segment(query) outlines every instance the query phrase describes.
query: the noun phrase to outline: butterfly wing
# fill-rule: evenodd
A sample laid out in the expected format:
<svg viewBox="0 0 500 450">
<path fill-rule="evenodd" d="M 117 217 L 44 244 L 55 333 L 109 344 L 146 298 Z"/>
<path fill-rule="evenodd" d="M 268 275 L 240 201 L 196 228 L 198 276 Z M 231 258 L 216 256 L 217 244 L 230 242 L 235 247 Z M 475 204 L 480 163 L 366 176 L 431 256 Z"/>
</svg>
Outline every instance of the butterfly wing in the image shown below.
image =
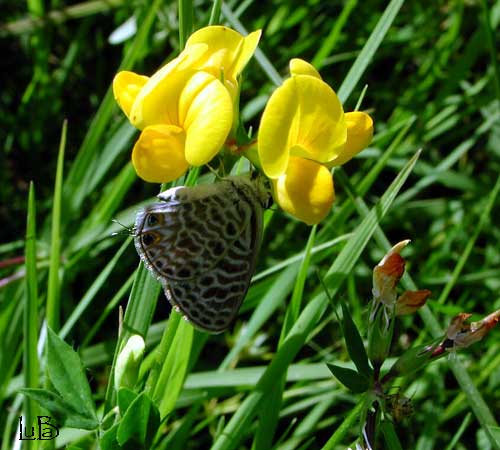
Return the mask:
<svg viewBox="0 0 500 450">
<path fill-rule="evenodd" d="M 147 268 L 162 282 L 167 297 L 172 305 L 182 312 L 195 326 L 213 333 L 221 332 L 228 327 L 235 317 L 248 289 L 251 277 L 255 268 L 262 227 L 262 207 L 251 185 L 246 182 L 242 183 L 229 179 L 213 185 L 188 188 L 173 188 L 161 194 L 162 203 L 152 205 L 139 214 L 136 221 L 136 247 Z"/>
</svg>

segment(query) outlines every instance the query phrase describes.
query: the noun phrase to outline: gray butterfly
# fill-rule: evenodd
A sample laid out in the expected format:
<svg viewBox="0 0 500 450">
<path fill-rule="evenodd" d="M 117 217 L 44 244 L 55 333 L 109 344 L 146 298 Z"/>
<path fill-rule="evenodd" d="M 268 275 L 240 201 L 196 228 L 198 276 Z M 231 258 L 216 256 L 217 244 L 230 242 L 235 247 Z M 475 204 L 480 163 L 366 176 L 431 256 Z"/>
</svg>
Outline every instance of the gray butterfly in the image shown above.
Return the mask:
<svg viewBox="0 0 500 450">
<path fill-rule="evenodd" d="M 254 272 L 262 234 L 263 208 L 267 207 L 270 200 L 269 190 L 262 179 L 251 180 L 246 176 L 225 178 L 214 184 L 191 187 L 175 187 L 158 194 L 160 201 L 149 206 L 137 214 L 135 226 L 135 247 L 144 264 L 162 284 L 167 298 L 174 308 L 195 326 L 207 332 L 216 333 L 224 331 L 235 318 L 248 289 L 251 278 Z"/>
</svg>

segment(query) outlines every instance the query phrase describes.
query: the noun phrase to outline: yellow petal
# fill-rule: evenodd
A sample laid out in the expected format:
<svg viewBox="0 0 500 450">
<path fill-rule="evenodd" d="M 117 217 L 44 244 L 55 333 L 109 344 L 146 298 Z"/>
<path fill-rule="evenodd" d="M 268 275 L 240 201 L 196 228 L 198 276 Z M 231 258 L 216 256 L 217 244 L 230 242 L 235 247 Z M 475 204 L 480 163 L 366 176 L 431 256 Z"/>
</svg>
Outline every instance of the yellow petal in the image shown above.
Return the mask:
<svg viewBox="0 0 500 450">
<path fill-rule="evenodd" d="M 256 49 L 260 39 L 262 32 L 261 30 L 256 30 L 245 37 L 242 42 L 237 59 L 236 59 L 233 70 L 231 74 L 232 78 L 236 78 L 243 70 L 246 65 L 253 55 Z"/>
<path fill-rule="evenodd" d="M 129 117 L 132 124 L 138 128 L 142 129 L 147 126 L 164 123 L 171 124 L 178 124 L 178 115 L 177 108 L 179 93 L 183 86 L 194 72 L 199 60 L 207 50 L 206 44 L 195 44 L 187 51 L 182 52 L 178 57 L 171 61 L 156 72 L 143 87 L 137 96 L 132 106 Z"/>
<path fill-rule="evenodd" d="M 373 121 L 368 114 L 361 112 L 351 112 L 345 114 L 345 116 L 347 127 L 347 142 L 342 152 L 334 159 L 328 162 L 329 167 L 341 165 L 348 161 L 358 153 L 369 145 L 373 136 Z"/>
<path fill-rule="evenodd" d="M 149 78 L 145 76 L 139 75 L 129 71 L 121 71 L 113 78 L 113 94 L 118 104 L 125 114 L 129 117 L 132 106 L 139 92 L 147 82 Z"/>
<path fill-rule="evenodd" d="M 221 26 L 208 26 L 197 31 L 191 35 L 186 44 L 185 50 L 188 50 L 192 45 L 202 43 L 207 45 L 208 49 L 204 56 L 199 62 L 197 68 L 208 71 L 219 79 L 222 73 L 224 78 L 235 79 L 244 67 L 252 55 L 258 43 L 260 36 L 260 30 L 252 33 L 245 38 L 239 33 L 227 27 Z"/>
<path fill-rule="evenodd" d="M 290 139 L 289 135 L 298 107 L 298 100 L 295 94 L 295 84 L 288 79 L 281 87 L 277 88 L 271 96 L 266 106 L 261 119 L 258 137 L 258 149 L 259 157 L 264 173 L 271 178 L 276 178 L 284 174 L 288 166 L 289 156 Z"/>
<path fill-rule="evenodd" d="M 321 80 L 322 79 L 318 71 L 309 63 L 301 59 L 295 58 L 289 61 L 289 69 L 292 76 L 297 75 L 308 75 L 312 76 Z"/>
<path fill-rule="evenodd" d="M 398 315 L 413 314 L 424 305 L 431 294 L 431 291 L 424 289 L 425 290 L 409 291 L 405 291 L 397 300 L 395 310 L 395 314 Z"/>
<path fill-rule="evenodd" d="M 292 151 L 292 155 L 305 157 L 320 162 L 327 162 L 344 147 L 346 141 L 347 133 L 342 104 L 335 93 L 328 84 L 314 77 L 303 75 L 298 75 L 290 79 L 296 84 L 295 88 L 299 103 L 299 108 L 294 125 L 297 130 L 292 130 L 292 136 L 296 135 L 294 144 L 299 147 L 294 151 Z"/>
<path fill-rule="evenodd" d="M 181 128 L 169 125 L 156 125 L 147 127 L 143 130 L 139 138 L 134 147 L 132 154 L 132 162 L 139 177 L 149 182 L 161 183 L 175 180 L 185 173 L 188 168 L 188 164 L 184 156 L 185 134 Z"/>
<path fill-rule="evenodd" d="M 320 162 L 326 162 L 336 157 L 343 150 L 347 137 L 347 132 L 342 105 L 334 91 L 323 81 L 315 77 L 307 75 L 296 75 L 285 81 L 282 86 L 273 93 L 264 111 L 261 121 L 259 133 L 259 155 L 264 172 L 271 178 L 275 178 L 283 174 L 286 168 L 289 155 L 298 156 Z"/>
<path fill-rule="evenodd" d="M 216 155 L 223 145 L 231 129 L 233 121 L 233 106 L 231 97 L 228 91 L 220 81 L 208 73 L 202 72 L 196 72 L 188 82 L 182 91 L 179 103 L 179 114 L 180 124 L 186 131 L 185 157 L 189 164 L 199 166 L 207 163 Z"/>
<path fill-rule="evenodd" d="M 288 212 L 302 221 L 309 225 L 316 224 L 320 222 L 330 212 L 335 196 L 332 176 L 327 168 L 315 162 L 296 157 L 291 157 L 286 174 L 280 176 L 277 180 L 273 180 L 274 193 L 275 199 L 282 209 Z"/>
<path fill-rule="evenodd" d="M 180 72 L 173 72 L 155 85 L 153 89 L 149 89 L 150 86 L 146 86 L 141 92 L 138 97 L 132 108 L 130 119 L 131 123 L 138 128 L 142 129 L 148 126 L 160 124 L 180 125 L 178 108 L 179 104 L 179 96 L 194 71 L 185 70 Z M 146 89 L 150 90 L 144 95 L 142 95 Z"/>
</svg>

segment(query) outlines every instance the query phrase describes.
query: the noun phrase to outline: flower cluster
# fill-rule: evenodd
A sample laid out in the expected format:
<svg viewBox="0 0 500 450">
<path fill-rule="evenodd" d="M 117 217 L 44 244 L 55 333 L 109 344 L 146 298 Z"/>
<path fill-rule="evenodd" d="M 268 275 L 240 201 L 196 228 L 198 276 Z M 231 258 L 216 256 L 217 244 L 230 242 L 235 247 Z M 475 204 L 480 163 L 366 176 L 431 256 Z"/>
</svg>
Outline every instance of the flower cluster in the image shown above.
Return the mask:
<svg viewBox="0 0 500 450">
<path fill-rule="evenodd" d="M 373 279 L 372 298 L 370 310 L 370 322 L 368 330 L 368 352 L 370 360 L 375 368 L 379 369 L 388 356 L 394 332 L 394 318 L 399 315 L 412 314 L 424 305 L 432 293 L 427 289 L 412 291 L 406 291 L 398 296 L 397 287 L 405 271 L 405 260 L 399 253 L 409 244 L 410 240 L 404 240 L 394 245 L 383 257 L 373 270 Z"/>
<path fill-rule="evenodd" d="M 149 77 L 126 71 L 118 73 L 113 82 L 113 89 L 116 100 L 132 124 L 142 131 L 132 151 L 132 162 L 139 177 L 150 182 L 170 182 L 183 175 L 190 166 L 200 166 L 209 162 L 235 134 L 238 122 L 239 76 L 256 49 L 261 33 L 256 31 L 244 37 L 235 31 L 222 26 L 211 26 L 199 30 L 190 37 L 180 55 Z M 294 59 L 290 61 L 291 76 L 272 94 L 262 116 L 257 139 L 258 161 L 254 161 L 272 181 L 274 199 L 286 211 L 308 224 L 315 224 L 322 220 L 330 211 L 335 195 L 330 168 L 345 163 L 370 143 L 373 133 L 373 122 L 367 114 L 360 112 L 344 113 L 342 105 L 336 94 L 311 65 L 299 59 Z"/>
<path fill-rule="evenodd" d="M 404 292 L 398 296 L 397 291 L 397 286 L 405 271 L 405 259 L 399 254 L 411 241 L 405 240 L 394 245 L 386 254 L 373 270 L 373 284 L 369 331 L 369 347 L 368 354 L 373 365 L 380 368 L 388 355 L 393 336 L 395 316 L 414 313 L 426 304 L 431 292 L 426 289 Z M 471 317 L 471 313 L 460 313 L 452 319 L 448 328 L 442 339 L 431 344 L 416 347 L 405 352 L 393 365 L 388 373 L 384 377 L 383 381 L 414 372 L 430 362 L 452 351 L 467 347 L 483 339 L 500 321 L 500 309 L 475 322 L 468 323 L 467 320 Z"/>
<path fill-rule="evenodd" d="M 202 28 L 190 37 L 182 53 L 158 71 L 150 78 L 127 71 L 119 72 L 113 82 L 113 89 L 116 100 L 133 125 L 141 130 L 141 134 L 132 151 L 132 161 L 138 175 L 146 181 L 159 183 L 172 181 L 185 173 L 189 166 L 200 166 L 209 162 L 222 147 L 233 125 L 238 92 L 237 78 L 252 55 L 260 38 L 260 30 L 245 37 L 223 26 Z"/>
<path fill-rule="evenodd" d="M 272 179 L 276 202 L 285 210 L 308 224 L 319 223 L 328 213 L 334 200 L 334 187 L 329 168 L 345 163 L 370 143 L 373 133 L 373 122 L 367 114 L 360 112 L 344 113 L 340 100 L 328 84 L 324 82 L 313 66 L 300 59 L 291 59 L 290 64 L 291 76 L 273 93 L 263 113 L 259 129 L 258 148 L 260 161 L 265 174 Z"/>
</svg>

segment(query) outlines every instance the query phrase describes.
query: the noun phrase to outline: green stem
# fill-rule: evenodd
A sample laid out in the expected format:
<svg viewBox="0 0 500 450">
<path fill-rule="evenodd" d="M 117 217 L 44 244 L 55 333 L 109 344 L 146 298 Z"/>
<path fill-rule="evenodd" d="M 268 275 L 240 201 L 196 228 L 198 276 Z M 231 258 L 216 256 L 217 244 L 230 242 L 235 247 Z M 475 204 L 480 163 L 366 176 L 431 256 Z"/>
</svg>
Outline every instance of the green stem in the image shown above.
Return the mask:
<svg viewBox="0 0 500 450">
<path fill-rule="evenodd" d="M 191 1 L 187 0 L 179 0 L 178 4 L 179 26 L 179 47 L 181 52 L 184 48 L 188 37 L 192 32 L 193 20 L 193 6 Z"/>
<path fill-rule="evenodd" d="M 214 0 L 209 21 L 209 25 L 214 25 L 219 23 L 220 19 L 221 8 L 222 4 L 222 0 Z"/>
</svg>

